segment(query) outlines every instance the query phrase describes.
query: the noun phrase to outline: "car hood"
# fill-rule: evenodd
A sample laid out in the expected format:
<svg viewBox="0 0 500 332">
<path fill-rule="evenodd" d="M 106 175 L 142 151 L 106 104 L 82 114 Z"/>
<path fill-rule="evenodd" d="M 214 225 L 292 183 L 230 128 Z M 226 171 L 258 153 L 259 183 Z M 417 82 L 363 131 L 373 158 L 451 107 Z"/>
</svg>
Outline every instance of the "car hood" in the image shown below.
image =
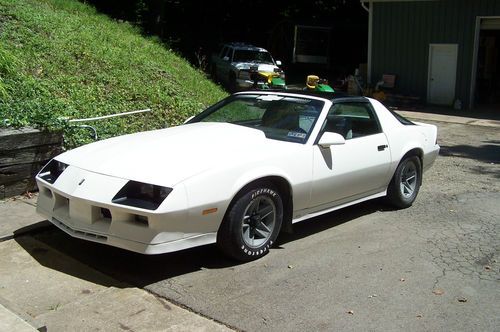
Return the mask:
<svg viewBox="0 0 500 332">
<path fill-rule="evenodd" d="M 227 166 L 232 162 L 244 162 L 248 159 L 254 161 L 256 156 L 263 158 L 281 153 L 284 145 L 297 144 L 267 139 L 262 131 L 246 127 L 224 123 L 195 123 L 165 129 L 143 132 L 121 136 L 89 144 L 66 152 L 55 158 L 62 162 L 92 172 L 142 182 L 171 187 L 184 180 L 219 165 Z"/>
<path fill-rule="evenodd" d="M 235 67 L 240 70 L 245 69 L 250 69 L 250 67 L 257 66 L 258 66 L 258 71 L 269 72 L 273 72 L 275 68 L 279 68 L 277 66 L 273 64 L 269 64 L 257 63 L 247 62 L 249 63 L 239 63 L 235 64 Z"/>
</svg>

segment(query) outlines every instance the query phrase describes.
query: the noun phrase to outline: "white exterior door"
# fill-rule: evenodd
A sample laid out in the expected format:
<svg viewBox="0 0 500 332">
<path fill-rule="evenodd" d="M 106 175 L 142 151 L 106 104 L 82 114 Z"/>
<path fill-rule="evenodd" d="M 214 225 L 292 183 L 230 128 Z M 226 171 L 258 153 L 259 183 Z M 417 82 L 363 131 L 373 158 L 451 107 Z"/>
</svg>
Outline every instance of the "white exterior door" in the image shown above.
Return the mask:
<svg viewBox="0 0 500 332">
<path fill-rule="evenodd" d="M 386 135 L 382 131 L 373 108 L 367 103 L 346 102 L 334 104 L 330 110 L 322 131 L 339 133 L 347 139 L 344 145 L 335 145 L 325 148 L 315 145 L 313 153 L 313 173 L 310 210 L 320 210 L 381 192 L 387 184 L 391 156 Z"/>
<path fill-rule="evenodd" d="M 456 44 L 430 44 L 429 49 L 429 62 L 428 85 L 428 92 L 427 99 L 429 103 L 443 105 L 452 105 L 455 97 L 455 91 L 457 67 L 458 45 Z"/>
<path fill-rule="evenodd" d="M 391 157 L 388 147 L 388 142 L 384 133 L 373 135 L 347 140 L 345 145 L 338 145 L 325 149 L 315 146 L 314 154 L 313 175 L 311 198 L 311 209 L 323 209 L 374 194 L 381 191 L 386 184 Z"/>
</svg>

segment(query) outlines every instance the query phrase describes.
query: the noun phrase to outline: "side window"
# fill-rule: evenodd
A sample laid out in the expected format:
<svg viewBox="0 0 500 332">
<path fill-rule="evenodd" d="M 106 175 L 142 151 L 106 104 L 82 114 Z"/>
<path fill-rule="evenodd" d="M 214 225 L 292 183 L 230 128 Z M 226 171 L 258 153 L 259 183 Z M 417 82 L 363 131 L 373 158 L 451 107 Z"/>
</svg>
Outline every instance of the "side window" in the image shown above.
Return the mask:
<svg viewBox="0 0 500 332">
<path fill-rule="evenodd" d="M 369 103 L 352 103 L 342 103 L 334 104 L 330 109 L 323 130 L 341 134 L 346 140 L 349 139 L 376 134 L 382 132 L 375 114 Z"/>
</svg>

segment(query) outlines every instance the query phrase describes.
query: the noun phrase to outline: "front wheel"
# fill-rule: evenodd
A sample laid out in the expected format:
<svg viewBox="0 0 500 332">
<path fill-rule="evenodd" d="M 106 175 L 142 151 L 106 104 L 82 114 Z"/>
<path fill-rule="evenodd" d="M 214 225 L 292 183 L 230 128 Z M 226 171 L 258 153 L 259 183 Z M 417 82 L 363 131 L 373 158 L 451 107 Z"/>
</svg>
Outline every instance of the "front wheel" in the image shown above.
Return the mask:
<svg viewBox="0 0 500 332">
<path fill-rule="evenodd" d="M 393 205 L 399 208 L 406 208 L 411 206 L 415 200 L 419 191 L 422 179 L 422 172 L 420 159 L 416 156 L 411 156 L 406 158 L 399 164 L 393 177 L 388 187 L 387 196 L 388 201 Z"/>
<path fill-rule="evenodd" d="M 251 261 L 266 255 L 277 237 L 281 226 L 283 215 L 283 207 L 281 197 L 279 193 L 273 186 L 265 185 L 258 185 L 248 190 L 238 197 L 230 207 L 228 212 L 217 234 L 217 244 L 224 253 L 240 261 Z"/>
</svg>

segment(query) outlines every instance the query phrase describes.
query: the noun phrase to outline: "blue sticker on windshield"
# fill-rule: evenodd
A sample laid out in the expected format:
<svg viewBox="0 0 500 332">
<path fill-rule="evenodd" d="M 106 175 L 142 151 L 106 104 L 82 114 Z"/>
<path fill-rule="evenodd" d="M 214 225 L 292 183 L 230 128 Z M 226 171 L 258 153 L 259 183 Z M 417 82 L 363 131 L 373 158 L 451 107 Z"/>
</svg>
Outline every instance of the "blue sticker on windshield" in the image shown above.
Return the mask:
<svg viewBox="0 0 500 332">
<path fill-rule="evenodd" d="M 291 131 L 289 132 L 288 132 L 287 136 L 290 137 L 299 138 L 303 139 L 306 138 L 306 134 L 304 133 L 297 132 Z"/>
</svg>

